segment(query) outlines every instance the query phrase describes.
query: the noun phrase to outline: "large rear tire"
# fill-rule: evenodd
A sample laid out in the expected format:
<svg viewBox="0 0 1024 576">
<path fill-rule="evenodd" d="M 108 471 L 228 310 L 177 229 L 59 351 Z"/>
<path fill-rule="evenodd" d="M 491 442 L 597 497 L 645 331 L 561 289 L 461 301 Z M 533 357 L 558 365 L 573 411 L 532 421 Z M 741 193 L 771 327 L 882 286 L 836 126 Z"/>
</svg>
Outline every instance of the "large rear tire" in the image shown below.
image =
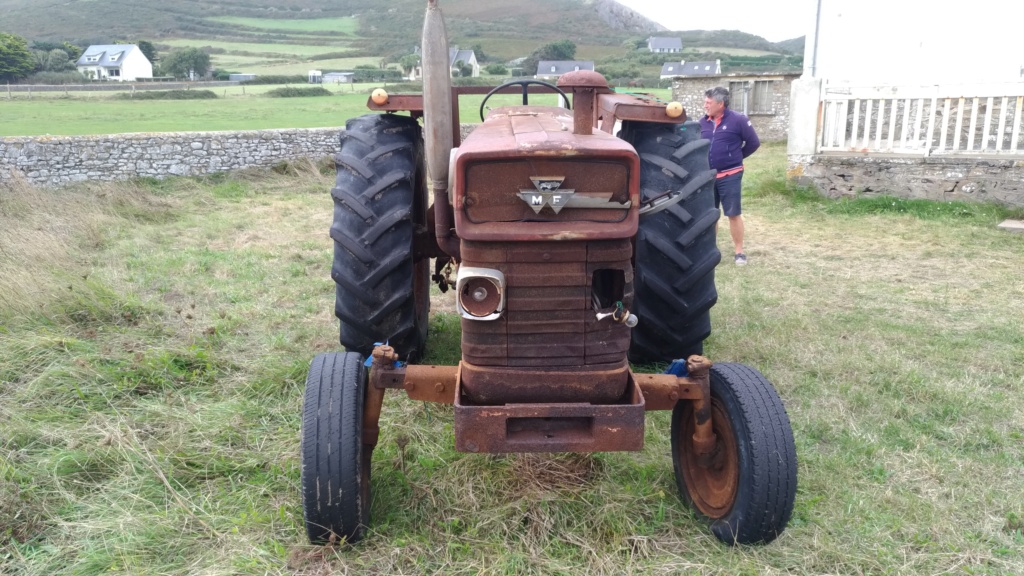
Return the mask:
<svg viewBox="0 0 1024 576">
<path fill-rule="evenodd" d="M 710 371 L 712 425 L 716 438 L 715 451 L 704 461 L 694 448 L 695 415 L 692 402 L 684 401 L 677 403 L 672 416 L 671 441 L 676 480 L 681 496 L 710 527 L 713 534 L 727 544 L 750 544 L 771 542 L 784 530 L 792 514 L 797 487 L 797 461 L 795 444 L 790 423 L 782 402 L 772 384 L 756 370 L 741 364 L 723 363 L 713 365 Z"/>
<path fill-rule="evenodd" d="M 687 122 L 680 126 L 657 123 L 625 122 L 620 136 L 634 146 L 641 158 L 641 217 L 635 244 L 635 299 L 632 311 L 637 315 L 640 324 L 633 328 L 629 357 L 634 362 L 668 361 L 703 353 L 703 341 L 711 334 L 710 309 L 718 300 L 713 271 L 722 258 L 716 243 L 716 225 L 719 215 L 714 203 L 715 171 L 709 168 L 708 157 L 709 141 L 701 139 L 697 122 Z"/>
<path fill-rule="evenodd" d="M 416 255 L 414 241 L 416 229 L 425 225 L 427 213 L 421 127 L 411 117 L 383 114 L 351 118 L 340 136 L 341 144 L 336 160 L 336 185 L 332 190 L 334 217 L 330 232 L 335 248 L 331 275 L 336 284 L 335 314 L 340 320 L 339 340 L 345 349 L 369 356 L 375 343 L 386 342 L 396 349 L 402 360 L 416 361 L 422 353 L 426 342 L 429 310 L 429 257 Z"/>
<path fill-rule="evenodd" d="M 301 482 L 305 528 L 310 542 L 316 544 L 343 541 L 353 543 L 362 538 L 370 519 L 370 461 L 373 450 L 367 450 L 362 441 L 363 406 L 367 384 L 367 375 L 362 356 L 354 352 L 320 354 L 314 358 L 307 376 L 303 409 L 301 452 Z"/>
</svg>

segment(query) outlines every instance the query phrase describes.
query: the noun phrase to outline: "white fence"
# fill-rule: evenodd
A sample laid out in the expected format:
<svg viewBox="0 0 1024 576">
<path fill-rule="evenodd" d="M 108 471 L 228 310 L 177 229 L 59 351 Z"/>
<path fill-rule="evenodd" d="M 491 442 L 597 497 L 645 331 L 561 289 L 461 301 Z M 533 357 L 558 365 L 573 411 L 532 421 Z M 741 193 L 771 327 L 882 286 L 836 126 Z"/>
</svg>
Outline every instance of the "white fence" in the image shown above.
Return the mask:
<svg viewBox="0 0 1024 576">
<path fill-rule="evenodd" d="M 817 152 L 889 153 L 921 155 L 1024 156 L 1024 143 L 1021 138 L 1024 83 L 1008 84 L 910 87 L 894 86 L 874 86 L 870 87 L 823 85 L 818 118 Z"/>
</svg>

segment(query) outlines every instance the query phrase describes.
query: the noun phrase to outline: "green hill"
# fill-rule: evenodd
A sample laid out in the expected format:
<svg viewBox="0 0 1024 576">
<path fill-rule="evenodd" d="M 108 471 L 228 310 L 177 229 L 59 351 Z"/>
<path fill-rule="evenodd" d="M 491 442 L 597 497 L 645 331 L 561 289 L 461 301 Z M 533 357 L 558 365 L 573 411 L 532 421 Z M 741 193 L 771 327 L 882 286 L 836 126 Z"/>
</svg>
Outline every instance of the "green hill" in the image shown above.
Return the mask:
<svg viewBox="0 0 1024 576">
<path fill-rule="evenodd" d="M 15 33 L 32 41 L 68 41 L 80 46 L 149 40 L 163 52 L 187 46 L 201 47 L 211 54 L 214 67 L 263 74 L 303 74 L 309 69 L 347 69 L 396 61 L 417 47 L 426 4 L 424 0 L 271 0 L 164 0 L 155 3 L 130 0 L 0 0 L 0 31 Z M 650 34 L 682 36 L 685 46 L 711 46 L 779 53 L 781 48 L 757 36 L 734 31 L 657 32 L 664 28 L 609 0 L 442 0 L 452 44 L 474 48 L 489 61 L 502 62 L 530 54 L 544 44 L 569 39 L 577 45 L 576 58 L 600 62 L 631 56 Z M 639 76 L 659 71 L 661 62 L 651 62 L 636 68 Z"/>
</svg>

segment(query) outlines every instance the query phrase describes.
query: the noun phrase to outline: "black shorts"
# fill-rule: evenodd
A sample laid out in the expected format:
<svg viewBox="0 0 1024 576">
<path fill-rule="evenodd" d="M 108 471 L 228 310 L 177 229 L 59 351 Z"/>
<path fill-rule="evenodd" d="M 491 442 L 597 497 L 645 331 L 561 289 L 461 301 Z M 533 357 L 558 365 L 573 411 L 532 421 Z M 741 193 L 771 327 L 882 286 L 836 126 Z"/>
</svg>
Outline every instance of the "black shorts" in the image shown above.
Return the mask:
<svg viewBox="0 0 1024 576">
<path fill-rule="evenodd" d="M 720 178 L 716 178 L 714 187 L 715 207 L 717 208 L 721 207 L 726 216 L 739 216 L 741 213 L 741 184 L 743 172 L 741 171 L 734 174 Z"/>
</svg>

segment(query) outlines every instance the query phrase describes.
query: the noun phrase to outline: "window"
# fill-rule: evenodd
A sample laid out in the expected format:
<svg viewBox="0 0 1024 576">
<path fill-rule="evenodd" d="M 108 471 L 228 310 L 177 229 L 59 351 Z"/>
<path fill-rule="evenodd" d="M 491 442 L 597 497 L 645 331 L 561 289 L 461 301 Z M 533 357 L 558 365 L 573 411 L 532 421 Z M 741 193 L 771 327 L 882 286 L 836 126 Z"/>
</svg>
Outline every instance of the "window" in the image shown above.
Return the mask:
<svg viewBox="0 0 1024 576">
<path fill-rule="evenodd" d="M 100 59 L 101 55 L 99 54 L 95 54 L 93 55 L 86 55 L 86 62 L 98 62 Z"/>
<path fill-rule="evenodd" d="M 736 81 L 728 83 L 731 96 L 730 108 L 744 114 L 774 114 L 773 89 L 773 80 L 756 80 L 752 82 L 744 81 Z"/>
<path fill-rule="evenodd" d="M 577 64 L 574 68 L 574 71 L 579 71 L 580 69 L 580 68 Z"/>
<path fill-rule="evenodd" d="M 553 73 L 556 72 L 556 66 L 551 66 L 551 70 L 549 70 Z"/>
<path fill-rule="evenodd" d="M 120 70 L 115 68 L 114 69 L 110 69 L 107 74 L 111 77 L 119 77 L 120 75 Z"/>
<path fill-rule="evenodd" d="M 118 61 L 121 56 L 124 52 L 120 52 L 110 56 L 109 59 L 110 61 L 114 62 Z"/>
<path fill-rule="evenodd" d="M 750 113 L 757 114 L 774 114 L 773 101 L 773 81 L 767 80 L 759 80 L 754 82 L 751 101 L 750 99 Z"/>
</svg>

